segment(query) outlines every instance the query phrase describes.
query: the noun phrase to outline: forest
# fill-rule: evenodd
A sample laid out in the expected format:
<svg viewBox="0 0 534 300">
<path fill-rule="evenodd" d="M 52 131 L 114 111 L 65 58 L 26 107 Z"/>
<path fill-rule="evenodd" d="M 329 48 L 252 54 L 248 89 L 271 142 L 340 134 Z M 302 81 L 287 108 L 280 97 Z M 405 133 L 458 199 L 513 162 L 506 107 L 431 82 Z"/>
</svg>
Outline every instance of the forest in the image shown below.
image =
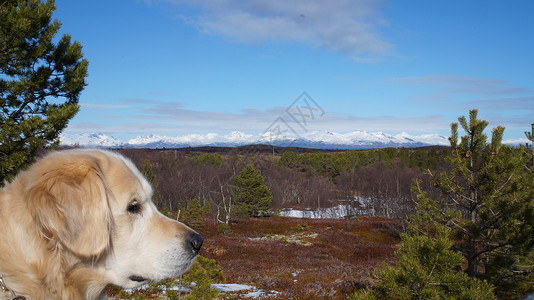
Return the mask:
<svg viewBox="0 0 534 300">
<path fill-rule="evenodd" d="M 313 209 L 345 204 L 353 208 L 355 217 L 360 210 L 372 211 L 374 216 L 382 216 L 401 219 L 414 211 L 414 196 L 411 190 L 412 182 L 418 178 L 425 185 L 430 186 L 428 171 L 439 172 L 447 170 L 448 166 L 445 159 L 451 151 L 445 147 L 432 147 L 416 149 L 390 148 L 360 151 L 313 151 L 305 149 L 291 149 L 277 148 L 274 154 L 268 146 L 224 148 L 217 152 L 217 148 L 153 149 L 120 149 L 119 151 L 131 159 L 141 170 L 149 165 L 157 183 L 157 208 L 175 211 L 181 205 L 187 206 L 192 199 L 197 199 L 202 206 L 209 205 L 214 215 L 223 213 L 224 199 L 229 198 L 234 187 L 232 181 L 246 165 L 252 165 L 263 176 L 265 184 L 272 193 L 273 199 L 269 209 L 273 211 L 290 208 Z M 366 204 L 359 201 L 360 197 L 367 199 Z"/>
</svg>

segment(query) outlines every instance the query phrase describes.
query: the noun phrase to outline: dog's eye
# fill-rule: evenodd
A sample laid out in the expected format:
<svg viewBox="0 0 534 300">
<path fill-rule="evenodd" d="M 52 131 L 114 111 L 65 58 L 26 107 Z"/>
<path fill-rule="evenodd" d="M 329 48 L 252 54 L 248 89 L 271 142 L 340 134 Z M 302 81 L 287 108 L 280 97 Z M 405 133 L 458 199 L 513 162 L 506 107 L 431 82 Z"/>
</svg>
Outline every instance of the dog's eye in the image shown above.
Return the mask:
<svg viewBox="0 0 534 300">
<path fill-rule="evenodd" d="M 141 204 L 136 200 L 134 200 L 128 205 L 127 210 L 128 212 L 133 214 L 137 214 L 141 212 L 142 208 Z"/>
</svg>

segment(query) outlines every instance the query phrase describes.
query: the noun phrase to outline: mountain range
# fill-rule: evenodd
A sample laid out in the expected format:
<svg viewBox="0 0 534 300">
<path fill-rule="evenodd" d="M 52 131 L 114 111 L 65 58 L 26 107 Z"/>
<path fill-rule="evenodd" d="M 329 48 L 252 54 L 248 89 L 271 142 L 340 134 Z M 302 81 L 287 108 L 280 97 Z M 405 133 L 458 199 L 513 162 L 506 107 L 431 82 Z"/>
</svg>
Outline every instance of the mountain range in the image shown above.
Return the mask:
<svg viewBox="0 0 534 300">
<path fill-rule="evenodd" d="M 297 136 L 289 136 L 269 134 L 249 134 L 237 131 L 226 134 L 218 134 L 214 133 L 202 134 L 193 134 L 171 137 L 151 134 L 134 138 L 124 141 L 102 133 L 84 134 L 64 134 L 60 135 L 61 144 L 67 146 L 101 147 L 112 148 L 122 147 L 127 148 L 177 148 L 206 146 L 225 147 L 233 147 L 254 144 L 266 144 L 284 147 L 299 147 L 321 149 L 340 149 L 344 150 L 355 149 L 365 149 L 391 147 L 417 147 L 433 145 L 445 146 L 449 144 L 448 137 L 437 134 L 426 134 L 413 136 L 405 132 L 395 135 L 379 132 L 356 131 L 347 133 L 339 133 L 324 131 L 315 131 Z"/>
</svg>

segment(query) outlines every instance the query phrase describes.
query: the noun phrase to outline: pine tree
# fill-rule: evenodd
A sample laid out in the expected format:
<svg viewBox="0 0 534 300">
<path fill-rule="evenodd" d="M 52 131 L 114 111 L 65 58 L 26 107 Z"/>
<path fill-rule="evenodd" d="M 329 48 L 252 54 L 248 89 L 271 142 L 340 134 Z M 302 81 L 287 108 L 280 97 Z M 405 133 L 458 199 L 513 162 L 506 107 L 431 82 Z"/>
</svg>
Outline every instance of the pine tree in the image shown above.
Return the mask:
<svg viewBox="0 0 534 300">
<path fill-rule="evenodd" d="M 203 210 L 198 199 L 196 198 L 195 198 L 188 202 L 187 215 L 183 217 L 186 218 L 185 221 L 188 225 L 193 226 L 202 226 L 204 222 L 203 217 Z"/>
<path fill-rule="evenodd" d="M 181 222 L 184 222 L 189 216 L 186 207 L 185 201 L 181 199 L 181 200 L 178 201 L 177 216 L 177 220 Z"/>
<path fill-rule="evenodd" d="M 278 165 L 289 168 L 297 168 L 299 165 L 299 161 L 298 163 L 299 158 L 295 151 L 285 151 L 281 156 L 279 160 L 277 161 Z"/>
<path fill-rule="evenodd" d="M 259 216 L 267 214 L 268 211 L 273 198 L 269 189 L 265 186 L 263 177 L 252 165 L 248 165 L 233 179 L 233 184 L 235 187 L 232 191 L 232 197 L 234 205 L 234 209 L 235 215 L 240 217 L 255 216 Z"/>
<path fill-rule="evenodd" d="M 454 231 L 454 238 L 459 242 L 454 249 L 462 254 L 467 262 L 467 276 L 486 279 L 498 288 L 496 292 L 501 295 L 513 296 L 507 292 L 520 289 L 524 292 L 532 288 L 528 288 L 528 281 L 532 280 L 533 267 L 531 258 L 534 250 L 534 233 L 533 174 L 526 167 L 529 157 L 522 148 L 509 147 L 501 144 L 504 128 L 499 126 L 493 130 L 491 141 L 489 143 L 484 132 L 488 122 L 477 119 L 477 110 L 471 110 L 469 120 L 462 116 L 458 121 L 467 134 L 458 140 L 458 123 L 451 124 L 451 140 L 452 154 L 448 159 L 454 169 L 450 172 L 445 172 L 438 175 L 432 174 L 436 187 L 442 192 L 442 197 L 428 206 L 426 210 L 434 210 L 434 222 L 447 226 Z"/>
<path fill-rule="evenodd" d="M 452 249 L 454 244 L 450 237 L 451 231 L 446 225 L 452 225 L 451 220 L 455 215 L 442 216 L 438 210 L 433 209 L 435 205 L 434 201 L 423 193 L 418 194 L 419 204 L 417 208 L 417 213 L 408 218 L 409 232 L 401 235 L 401 242 L 395 254 L 398 260 L 395 266 L 384 266 L 375 270 L 376 287 L 357 292 L 348 298 L 353 300 L 360 299 L 494 299 L 493 287 L 485 281 L 470 277 L 462 271 L 462 266 L 465 262 L 465 258 L 459 253 Z M 445 224 L 433 221 L 437 218 Z"/>
<path fill-rule="evenodd" d="M 534 165 L 534 123 L 532 123 L 531 126 L 532 127 L 531 132 L 525 131 L 525 135 L 529 141 L 530 143 L 530 148 L 532 157 L 531 164 L 533 167 Z M 527 149 L 529 147 L 528 144 L 526 145 Z"/>
<path fill-rule="evenodd" d="M 71 42 L 71 36 L 66 34 L 55 43 L 53 39 L 62 24 L 51 17 L 55 8 L 53 0 L 42 2 L 38 0 L 0 0 L 0 103 L 2 107 L 0 114 L 0 184 L 12 178 L 18 171 L 32 162 L 40 148 L 57 146 L 59 135 L 79 109 L 78 102 L 79 96 L 86 84 L 88 60 L 83 59 L 82 46 L 77 42 Z"/>
<path fill-rule="evenodd" d="M 207 214 L 211 212 L 211 207 L 210 202 L 209 200 L 205 200 L 203 205 L 202 206 L 202 212 L 203 214 Z"/>
<path fill-rule="evenodd" d="M 201 154 L 193 158 L 195 162 L 213 166 L 218 167 L 222 166 L 224 162 L 222 157 L 220 154 L 216 153 L 208 153 L 206 154 Z"/>
<path fill-rule="evenodd" d="M 153 201 L 157 206 L 159 198 L 159 194 L 158 187 L 155 175 L 152 169 L 150 162 L 146 159 L 143 164 L 142 173 L 151 185 L 153 189 L 153 193 L 152 198 Z"/>
</svg>

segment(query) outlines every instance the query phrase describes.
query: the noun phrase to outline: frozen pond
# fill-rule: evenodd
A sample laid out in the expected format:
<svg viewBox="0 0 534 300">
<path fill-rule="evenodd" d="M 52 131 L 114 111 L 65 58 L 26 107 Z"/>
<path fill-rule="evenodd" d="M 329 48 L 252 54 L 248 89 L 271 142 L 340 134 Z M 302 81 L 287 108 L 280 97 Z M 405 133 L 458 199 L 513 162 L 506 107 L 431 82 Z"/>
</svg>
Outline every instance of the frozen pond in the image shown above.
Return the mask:
<svg viewBox="0 0 534 300">
<path fill-rule="evenodd" d="M 358 197 L 353 201 L 344 201 L 346 204 L 341 204 L 331 207 L 326 208 L 308 209 L 301 210 L 295 209 L 286 209 L 280 210 L 279 215 L 284 217 L 305 218 L 330 219 L 353 218 L 361 215 L 368 216 L 374 216 L 375 210 L 370 205 L 370 201 L 365 198 Z"/>
</svg>

